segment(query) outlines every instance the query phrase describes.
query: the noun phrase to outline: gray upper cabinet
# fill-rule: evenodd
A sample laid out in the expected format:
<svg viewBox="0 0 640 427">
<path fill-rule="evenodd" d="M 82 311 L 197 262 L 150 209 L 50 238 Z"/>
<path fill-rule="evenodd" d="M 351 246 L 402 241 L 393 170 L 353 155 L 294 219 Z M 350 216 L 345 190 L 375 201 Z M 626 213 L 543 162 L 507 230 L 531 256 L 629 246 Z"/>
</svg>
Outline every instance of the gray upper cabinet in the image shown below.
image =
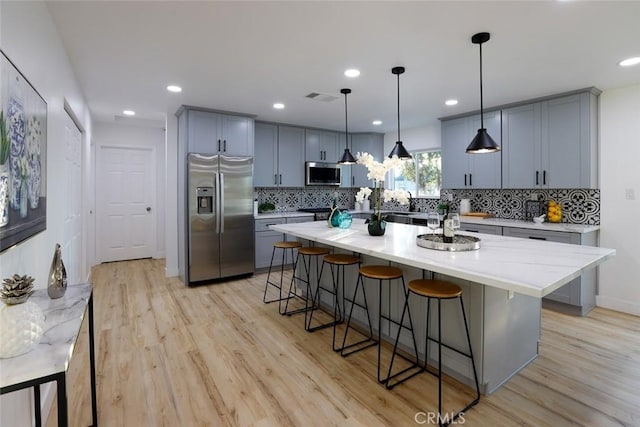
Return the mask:
<svg viewBox="0 0 640 427">
<path fill-rule="evenodd" d="M 442 132 L 442 162 L 443 188 L 454 189 L 470 188 L 479 189 L 501 188 L 501 152 L 481 154 L 467 154 L 466 149 L 480 127 L 480 115 L 465 117 L 443 121 L 441 126 Z M 501 115 L 500 111 L 484 113 L 484 124 L 488 134 L 501 146 Z"/>
<path fill-rule="evenodd" d="M 278 126 L 279 131 L 278 144 L 278 184 L 287 187 L 304 187 L 304 166 L 305 156 L 304 152 L 305 130 L 301 128 L 285 126 Z"/>
<path fill-rule="evenodd" d="M 588 188 L 597 186 L 597 116 L 597 94 L 590 91 L 503 110 L 502 126 L 503 136 L 503 188 Z"/>
<path fill-rule="evenodd" d="M 253 179 L 255 187 L 267 187 L 276 186 L 278 182 L 278 126 L 273 124 L 261 123 L 255 123 L 255 158 L 258 160 L 254 162 L 254 172 Z"/>
<path fill-rule="evenodd" d="M 326 162 L 331 163 L 337 163 L 342 154 L 338 155 L 338 148 L 339 134 L 335 132 L 311 129 L 307 129 L 305 139 L 305 155 L 306 161 Z"/>
<path fill-rule="evenodd" d="M 255 123 L 255 152 L 257 160 L 254 165 L 254 187 L 273 187 L 277 186 L 290 187 L 304 187 L 304 152 L 305 130 L 301 128 L 265 123 Z"/>
<path fill-rule="evenodd" d="M 220 154 L 240 156 L 254 156 L 254 121 L 251 117 L 228 115 L 194 109 L 183 109 L 180 114 L 187 114 L 187 146 L 188 152 L 195 152 L 205 154 Z"/>
<path fill-rule="evenodd" d="M 354 157 L 359 153 L 366 152 L 373 155 L 374 159 L 380 162 L 384 160 L 383 146 L 384 144 L 384 138 L 383 134 L 371 133 L 364 133 L 362 134 L 355 134 L 351 135 L 351 143 L 350 150 Z M 373 181 L 367 179 L 368 169 L 362 165 L 355 164 L 350 167 L 351 179 L 350 187 L 369 187 L 373 186 Z"/>
</svg>

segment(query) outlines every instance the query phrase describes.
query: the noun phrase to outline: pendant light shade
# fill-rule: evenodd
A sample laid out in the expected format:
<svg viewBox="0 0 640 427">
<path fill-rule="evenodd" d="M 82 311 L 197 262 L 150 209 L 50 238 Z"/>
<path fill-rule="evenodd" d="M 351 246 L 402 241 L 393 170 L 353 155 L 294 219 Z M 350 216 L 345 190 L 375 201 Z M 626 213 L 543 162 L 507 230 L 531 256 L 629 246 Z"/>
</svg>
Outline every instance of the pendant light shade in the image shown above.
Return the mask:
<svg viewBox="0 0 640 427">
<path fill-rule="evenodd" d="M 483 116 L 483 97 L 482 74 L 482 44 L 486 42 L 490 39 L 490 34 L 486 32 L 478 33 L 472 36 L 472 43 L 479 45 L 480 55 L 480 107 L 481 127 L 478 132 L 469 145 L 466 150 L 467 153 L 475 154 L 476 153 L 488 153 L 495 152 L 500 150 L 500 146 L 493 140 L 484 127 Z"/>
<path fill-rule="evenodd" d="M 340 164 L 352 164 L 356 163 L 356 160 L 351 153 L 349 149 L 348 140 L 348 119 L 347 98 L 347 94 L 351 93 L 351 89 L 344 88 L 339 91 L 344 95 L 345 103 L 345 149 L 343 154 L 341 158 L 338 162 Z"/>
<path fill-rule="evenodd" d="M 398 138 L 396 142 L 394 147 L 390 153 L 388 157 L 390 158 L 394 156 L 394 155 L 401 159 L 411 159 L 412 157 L 403 145 L 403 143 L 400 138 L 400 93 L 399 78 L 401 73 L 402 75 L 405 71 L 405 67 L 395 67 L 391 69 L 393 74 L 397 76 L 397 105 L 398 103 L 397 116 L 398 126 L 397 130 L 398 134 Z"/>
</svg>

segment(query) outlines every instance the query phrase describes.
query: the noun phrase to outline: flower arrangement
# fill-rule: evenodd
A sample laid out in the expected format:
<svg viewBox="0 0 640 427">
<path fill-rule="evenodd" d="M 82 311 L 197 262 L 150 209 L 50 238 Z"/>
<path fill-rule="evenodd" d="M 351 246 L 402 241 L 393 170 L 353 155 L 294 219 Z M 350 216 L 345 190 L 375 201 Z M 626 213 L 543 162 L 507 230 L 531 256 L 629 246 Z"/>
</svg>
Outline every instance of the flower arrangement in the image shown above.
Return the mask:
<svg viewBox="0 0 640 427">
<path fill-rule="evenodd" d="M 384 219 L 381 214 L 382 202 L 382 198 L 386 202 L 396 200 L 402 205 L 409 204 L 409 194 L 403 190 L 390 190 L 382 188 L 386 175 L 391 169 L 402 166 L 402 161 L 396 155 L 391 158 L 387 158 L 382 162 L 376 161 L 371 154 L 365 152 L 356 154 L 357 163 L 365 166 L 368 170 L 367 178 L 375 181 L 375 187 L 378 191 L 378 195 L 371 220 L 380 222 Z M 369 198 L 373 191 L 367 187 L 361 187 L 355 197 L 356 201 L 360 203 Z"/>
</svg>

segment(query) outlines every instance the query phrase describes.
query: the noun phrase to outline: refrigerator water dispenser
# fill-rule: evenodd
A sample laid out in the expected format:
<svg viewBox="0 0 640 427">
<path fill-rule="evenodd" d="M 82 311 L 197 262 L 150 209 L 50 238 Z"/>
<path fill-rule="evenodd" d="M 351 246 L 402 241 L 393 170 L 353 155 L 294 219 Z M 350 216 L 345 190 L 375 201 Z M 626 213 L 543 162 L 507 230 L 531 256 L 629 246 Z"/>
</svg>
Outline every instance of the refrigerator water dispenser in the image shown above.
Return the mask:
<svg viewBox="0 0 640 427">
<path fill-rule="evenodd" d="M 209 214 L 213 213 L 213 187 L 199 187 L 196 189 L 197 195 L 197 214 Z"/>
</svg>

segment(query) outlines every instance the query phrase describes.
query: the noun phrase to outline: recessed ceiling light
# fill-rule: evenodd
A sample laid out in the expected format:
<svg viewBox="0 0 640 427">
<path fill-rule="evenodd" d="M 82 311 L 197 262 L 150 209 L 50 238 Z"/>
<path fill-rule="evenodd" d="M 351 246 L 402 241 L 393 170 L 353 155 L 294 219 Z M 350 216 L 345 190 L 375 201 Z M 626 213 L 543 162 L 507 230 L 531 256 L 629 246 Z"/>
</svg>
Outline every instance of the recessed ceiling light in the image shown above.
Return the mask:
<svg viewBox="0 0 640 427">
<path fill-rule="evenodd" d="M 353 78 L 357 77 L 360 75 L 360 71 L 357 69 L 348 69 L 344 72 L 345 76 Z"/>
<path fill-rule="evenodd" d="M 618 65 L 625 67 L 627 66 L 631 66 L 635 65 L 640 64 L 640 57 L 632 57 L 623 60 L 618 63 Z"/>
<path fill-rule="evenodd" d="M 168 85 L 166 88 L 168 91 L 176 93 L 182 92 L 182 88 L 180 86 L 174 85 Z"/>
<path fill-rule="evenodd" d="M 382 124 L 382 121 L 380 120 L 374 120 L 372 123 L 373 125 L 378 126 Z"/>
<path fill-rule="evenodd" d="M 134 116 L 136 114 L 135 111 L 129 110 L 124 110 L 122 113 L 127 116 Z"/>
<path fill-rule="evenodd" d="M 278 109 L 284 109 L 285 107 L 286 106 L 282 103 L 274 103 L 273 106 L 273 108 Z"/>
<path fill-rule="evenodd" d="M 453 106 L 458 104 L 458 100 L 454 99 L 450 99 L 445 101 L 445 105 L 449 106 Z"/>
</svg>

